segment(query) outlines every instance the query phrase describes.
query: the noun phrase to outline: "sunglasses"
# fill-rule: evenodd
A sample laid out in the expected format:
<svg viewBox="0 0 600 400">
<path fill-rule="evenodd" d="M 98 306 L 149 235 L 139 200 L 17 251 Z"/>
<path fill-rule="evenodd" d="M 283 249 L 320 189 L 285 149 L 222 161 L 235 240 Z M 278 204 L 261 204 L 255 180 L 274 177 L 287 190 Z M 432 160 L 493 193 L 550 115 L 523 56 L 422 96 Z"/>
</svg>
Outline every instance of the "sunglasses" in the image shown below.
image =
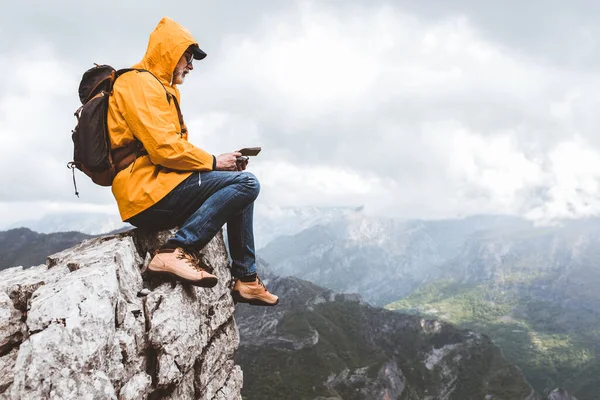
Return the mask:
<svg viewBox="0 0 600 400">
<path fill-rule="evenodd" d="M 188 65 L 192 65 L 192 63 L 194 59 L 193 55 L 191 52 L 188 57 L 186 57 L 187 66 Z"/>
</svg>

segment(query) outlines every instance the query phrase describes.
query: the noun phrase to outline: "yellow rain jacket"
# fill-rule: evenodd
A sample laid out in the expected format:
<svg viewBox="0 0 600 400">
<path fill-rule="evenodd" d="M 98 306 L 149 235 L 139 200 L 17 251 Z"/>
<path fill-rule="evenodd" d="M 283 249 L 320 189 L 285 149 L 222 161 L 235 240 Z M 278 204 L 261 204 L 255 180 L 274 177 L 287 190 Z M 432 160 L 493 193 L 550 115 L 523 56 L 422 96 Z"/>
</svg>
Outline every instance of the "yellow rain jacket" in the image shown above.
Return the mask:
<svg viewBox="0 0 600 400">
<path fill-rule="evenodd" d="M 189 143 L 187 139 L 187 132 L 183 134 L 174 100 L 168 101 L 165 89 L 179 101 L 180 97 L 179 89 L 171 85 L 173 72 L 179 60 L 189 46 L 197 43 L 188 30 L 166 16 L 159 23 L 150 36 L 147 51 L 141 62 L 132 67 L 150 71 L 155 77 L 146 72 L 131 71 L 124 74 L 115 82 L 113 94 L 109 99 L 108 127 L 112 150 L 131 144 L 135 137 L 140 141 L 148 154 L 138 158 L 135 162 L 117 174 L 112 185 L 112 192 L 117 202 L 122 220 L 125 221 L 158 202 L 194 171 L 207 171 L 213 168 L 213 155 Z"/>
</svg>

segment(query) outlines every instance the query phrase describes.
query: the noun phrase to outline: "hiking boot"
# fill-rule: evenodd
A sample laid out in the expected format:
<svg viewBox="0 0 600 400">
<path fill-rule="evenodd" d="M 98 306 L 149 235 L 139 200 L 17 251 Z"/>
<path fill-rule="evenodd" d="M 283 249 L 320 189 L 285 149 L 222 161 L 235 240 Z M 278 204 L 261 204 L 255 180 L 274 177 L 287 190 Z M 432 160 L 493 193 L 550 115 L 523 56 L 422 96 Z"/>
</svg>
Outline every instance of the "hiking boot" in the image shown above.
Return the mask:
<svg viewBox="0 0 600 400">
<path fill-rule="evenodd" d="M 232 296 L 235 303 L 246 303 L 259 306 L 274 306 L 278 304 L 278 296 L 269 293 L 264 284 L 257 275 L 253 281 L 247 282 L 237 279 L 232 290 Z"/>
<path fill-rule="evenodd" d="M 181 248 L 176 249 L 168 248 L 157 250 L 154 255 L 147 268 L 151 275 L 159 276 L 164 279 L 182 281 L 196 286 L 205 287 L 214 287 L 217 283 L 217 277 L 209 273 L 200 265 L 198 260 Z"/>
</svg>

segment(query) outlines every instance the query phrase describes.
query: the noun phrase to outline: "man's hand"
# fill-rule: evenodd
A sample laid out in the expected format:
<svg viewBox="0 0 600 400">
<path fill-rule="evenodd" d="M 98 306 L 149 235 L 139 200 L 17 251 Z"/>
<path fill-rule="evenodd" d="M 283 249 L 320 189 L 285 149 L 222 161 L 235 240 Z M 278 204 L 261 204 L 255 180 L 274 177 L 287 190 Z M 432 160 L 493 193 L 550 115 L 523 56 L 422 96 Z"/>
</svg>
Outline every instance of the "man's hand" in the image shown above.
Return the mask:
<svg viewBox="0 0 600 400">
<path fill-rule="evenodd" d="M 248 165 L 249 159 L 246 157 L 247 158 L 241 161 L 237 161 L 237 171 L 244 171 Z"/>
<path fill-rule="evenodd" d="M 220 155 L 216 157 L 216 170 L 227 171 L 234 171 L 239 170 L 238 168 L 237 157 L 241 156 L 241 153 L 237 152 L 233 152 L 231 153 L 225 153 Z"/>
</svg>

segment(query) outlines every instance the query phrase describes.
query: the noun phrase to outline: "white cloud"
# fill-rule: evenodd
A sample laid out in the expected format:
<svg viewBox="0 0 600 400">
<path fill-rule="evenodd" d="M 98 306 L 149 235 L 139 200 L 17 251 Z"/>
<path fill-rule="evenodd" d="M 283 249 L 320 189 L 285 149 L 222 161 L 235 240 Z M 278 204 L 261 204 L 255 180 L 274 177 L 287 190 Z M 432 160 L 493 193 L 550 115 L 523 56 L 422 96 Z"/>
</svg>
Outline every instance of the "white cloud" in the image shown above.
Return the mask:
<svg viewBox="0 0 600 400">
<path fill-rule="evenodd" d="M 258 140 L 274 144 L 281 163 L 298 149 L 296 158 L 304 170 L 315 171 L 322 167 L 335 166 L 350 174 L 378 176 L 385 186 L 373 192 L 365 201 L 380 212 L 422 217 L 491 212 L 522 214 L 537 218 L 554 218 L 578 213 L 558 213 L 550 207 L 543 214 L 528 212 L 546 199 L 539 194 L 563 189 L 554 179 L 555 169 L 550 155 L 565 142 L 573 139 L 578 127 L 571 105 L 573 101 L 591 100 L 598 86 L 596 76 L 584 75 L 541 63 L 488 40 L 465 17 L 454 17 L 431 23 L 391 8 L 361 9 L 340 16 L 337 10 L 308 3 L 296 13 L 281 14 L 266 20 L 264 30 L 235 44 L 231 40 L 222 62 L 214 69 L 233 77 L 231 85 L 246 88 L 240 95 L 254 99 L 246 109 L 242 107 L 238 112 L 248 118 Z M 319 193 L 319 202 L 337 202 L 334 195 L 305 183 L 303 201 L 314 201 L 313 193 Z M 574 93 L 584 83 L 587 87 Z"/>
<path fill-rule="evenodd" d="M 78 108 L 77 87 L 80 76 L 70 65 L 56 58 L 50 46 L 33 46 L 25 52 L 2 55 L 0 62 L 0 74 L 10 78 L 8 86 L 0 98 L 0 152 L 2 170 L 6 172 L 0 175 L 0 184 L 4 189 L 0 195 L 0 201 L 54 201 L 67 199 L 73 192 L 70 172 L 66 168 L 67 161 L 72 160 L 73 152 L 71 137 L 71 132 L 76 122 L 73 112 Z"/>
<path fill-rule="evenodd" d="M 574 218 L 591 216 L 600 214 L 600 154 L 597 150 L 590 148 L 584 140 L 579 138 L 572 141 L 561 143 L 549 155 L 550 167 L 546 178 L 552 183 L 547 186 L 544 202 L 528 211 L 527 216 L 544 223 L 551 222 L 557 219 L 566 218 Z"/>
<path fill-rule="evenodd" d="M 331 166 L 317 166 L 313 167 L 297 166 L 288 163 L 268 162 L 263 163 L 258 161 L 252 169 L 255 174 L 260 177 L 261 185 L 261 202 L 264 198 L 268 203 L 281 204 L 289 206 L 302 206 L 307 204 L 321 206 L 358 206 L 368 202 L 378 194 L 388 194 L 388 190 L 384 182 L 378 177 L 371 174 L 360 174 Z"/>
<path fill-rule="evenodd" d="M 478 213 L 514 213 L 541 220 L 597 214 L 600 194 L 597 182 L 600 144 L 596 114 L 600 101 L 600 74 L 549 62 L 490 38 L 486 26 L 477 25 L 468 12 L 431 18 L 390 5 L 345 5 L 335 2 L 297 2 L 287 8 L 271 11 L 207 43 L 209 58 L 198 64 L 182 89 L 182 108 L 190 129 L 192 142 L 216 154 L 247 146 L 261 145 L 264 150 L 250 165 L 264 186 L 260 199 L 278 205 L 365 205 L 374 212 L 411 217 L 442 217 Z M 64 165 L 71 157 L 70 131 L 75 121 L 71 114 L 77 106 L 76 88 L 82 71 L 60 57 L 51 42 L 0 56 L 0 74 L 12 77 L 0 97 L 0 138 L 6 145 L 0 149 L 1 167 L 12 172 L 1 177 L 2 201 L 49 201 L 69 208 L 72 200 L 71 178 Z M 108 190 L 95 187 L 80 173 L 81 202 L 115 206 Z M 134 40 L 122 31 L 123 47 L 130 49 Z M 594 50 L 588 35 L 581 52 Z M 23 161 L 28 153 L 36 162 Z"/>
<path fill-rule="evenodd" d="M 75 201 L 69 202 L 35 201 L 25 201 L 23 202 L 0 202 L 0 230 L 5 229 L 15 223 L 22 221 L 35 221 L 40 219 L 45 216 L 59 214 L 72 213 L 73 215 L 78 214 L 100 214 L 113 217 L 118 214 L 116 208 L 111 204 L 104 205 L 84 203 Z"/>
</svg>

